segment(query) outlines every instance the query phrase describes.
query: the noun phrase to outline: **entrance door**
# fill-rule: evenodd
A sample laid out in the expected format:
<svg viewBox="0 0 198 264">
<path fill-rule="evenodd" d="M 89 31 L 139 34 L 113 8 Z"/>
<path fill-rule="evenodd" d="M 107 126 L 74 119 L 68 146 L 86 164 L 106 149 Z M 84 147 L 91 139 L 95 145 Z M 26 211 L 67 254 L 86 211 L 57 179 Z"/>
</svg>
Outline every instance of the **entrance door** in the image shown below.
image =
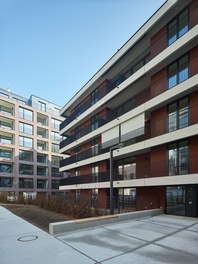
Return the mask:
<svg viewBox="0 0 198 264">
<path fill-rule="evenodd" d="M 169 214 L 185 216 L 185 186 L 174 186 L 172 187 L 167 187 L 166 190 L 166 213 Z"/>
</svg>

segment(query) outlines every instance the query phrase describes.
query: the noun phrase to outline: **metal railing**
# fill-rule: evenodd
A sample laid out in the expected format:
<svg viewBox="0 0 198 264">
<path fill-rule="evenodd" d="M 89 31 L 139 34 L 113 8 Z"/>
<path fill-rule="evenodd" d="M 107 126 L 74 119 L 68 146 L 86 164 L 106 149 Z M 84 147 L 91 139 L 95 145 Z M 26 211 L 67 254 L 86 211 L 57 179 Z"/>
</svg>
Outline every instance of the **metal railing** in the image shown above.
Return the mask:
<svg viewBox="0 0 198 264">
<path fill-rule="evenodd" d="M 133 130 L 126 134 L 122 136 L 121 137 L 121 142 L 125 142 L 125 146 L 134 144 L 148 139 L 152 138 L 178 130 L 195 124 L 198 123 L 198 105 L 193 106 L 188 108 L 188 112 L 184 119 L 182 125 L 178 125 L 178 120 L 176 120 L 176 125 L 173 130 L 172 128 L 173 127 L 169 125 L 169 121 L 168 117 L 164 119 L 161 119 L 157 121 L 139 128 L 135 130 Z M 94 149 L 89 149 L 69 157 L 60 161 L 60 167 L 61 167 L 86 159 L 99 155 L 100 155 L 109 151 L 109 148 L 104 148 L 103 144 L 99 144 L 92 148 Z"/>
<path fill-rule="evenodd" d="M 176 163 L 173 164 L 171 160 L 166 159 L 162 159 L 158 161 L 152 161 L 148 160 L 148 162 L 142 162 L 136 163 L 136 172 L 129 173 L 129 171 L 121 173 L 118 168 L 113 170 L 113 181 L 123 181 L 128 180 L 148 178 L 168 176 L 175 176 L 198 173 L 198 155 L 189 155 L 191 154 L 183 156 L 185 161 L 180 164 Z M 92 183 L 105 182 L 110 182 L 110 171 L 104 171 L 102 172 L 94 173 L 66 178 L 60 179 L 60 186 L 69 185 L 88 184 Z M 113 162 L 116 164 L 116 161 Z"/>
</svg>

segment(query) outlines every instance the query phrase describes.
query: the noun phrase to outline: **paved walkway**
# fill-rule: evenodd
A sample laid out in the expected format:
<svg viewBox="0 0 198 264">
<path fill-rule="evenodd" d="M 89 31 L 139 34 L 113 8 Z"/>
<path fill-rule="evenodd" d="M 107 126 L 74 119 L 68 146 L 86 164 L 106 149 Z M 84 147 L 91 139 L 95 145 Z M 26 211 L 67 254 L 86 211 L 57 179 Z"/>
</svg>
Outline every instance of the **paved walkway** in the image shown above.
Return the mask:
<svg viewBox="0 0 198 264">
<path fill-rule="evenodd" d="M 3 264 L 60 264 L 115 264 L 136 264 L 175 263 L 184 264 L 191 263 L 197 263 L 198 257 L 198 218 L 189 218 L 164 215 L 113 224 L 106 225 L 65 234 L 54 237 L 13 214 L 3 207 L 0 207 L 0 263 Z"/>
</svg>

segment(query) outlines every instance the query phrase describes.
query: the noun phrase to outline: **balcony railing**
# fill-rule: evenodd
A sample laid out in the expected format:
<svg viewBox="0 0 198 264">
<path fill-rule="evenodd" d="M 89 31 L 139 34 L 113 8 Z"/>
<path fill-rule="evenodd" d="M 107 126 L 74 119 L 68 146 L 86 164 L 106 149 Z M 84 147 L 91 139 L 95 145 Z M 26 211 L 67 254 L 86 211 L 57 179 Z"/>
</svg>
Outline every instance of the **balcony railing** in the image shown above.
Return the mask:
<svg viewBox="0 0 198 264">
<path fill-rule="evenodd" d="M 125 104 L 124 104 L 115 109 L 109 110 L 106 115 L 106 116 L 99 119 L 98 120 L 96 123 L 97 123 L 97 125 L 91 124 L 85 127 L 78 132 L 78 134 L 76 134 L 69 136 L 64 140 L 61 142 L 60 143 L 60 149 L 64 147 L 78 139 L 85 135 L 102 126 L 108 123 L 131 110 L 145 102 L 150 99 L 150 87 L 148 87 L 139 93 L 133 98 L 129 101 L 133 101 L 134 103 L 129 104 L 128 107 L 124 107 Z M 118 108 L 121 109 L 119 108 L 123 109 L 119 112 L 118 113 Z"/>
<path fill-rule="evenodd" d="M 190 107 L 188 109 L 188 114 L 185 116 L 183 116 L 183 121 L 181 125 L 179 127 L 178 120 L 175 120 L 175 125 L 177 126 L 171 126 L 174 124 L 169 125 L 169 120 L 168 118 L 162 119 L 147 125 L 131 131 L 125 135 L 121 136 L 121 141 L 124 142 L 125 140 L 125 146 L 134 144 L 145 140 L 165 134 L 181 129 L 185 127 L 193 125 L 197 123 L 198 123 L 198 105 L 194 105 L 196 106 Z M 98 144 L 95 148 L 87 150 L 71 156 L 67 158 L 60 161 L 60 167 L 66 166 L 76 162 L 90 158 L 107 152 L 110 150 L 107 148 L 104 149 L 102 144 Z M 144 134 L 140 136 L 135 135 L 139 135 L 141 131 L 144 131 Z"/>
<path fill-rule="evenodd" d="M 136 170 L 135 174 L 134 171 L 130 173 L 129 171 L 121 173 L 118 169 L 114 169 L 113 174 L 113 181 L 121 181 L 137 179 L 148 178 L 168 176 L 175 176 L 198 173 L 198 155 L 191 155 L 189 156 L 187 155 L 182 158 L 186 161 L 179 164 L 173 164 L 171 160 L 166 159 L 166 160 L 163 159 L 159 161 L 152 161 L 148 160 L 148 162 L 136 163 Z M 70 185 L 85 184 L 95 183 L 102 182 L 110 182 L 110 171 L 103 171 L 105 172 L 92 173 L 84 175 L 79 176 L 75 176 L 68 178 L 64 178 L 60 180 L 60 186 Z"/>
</svg>

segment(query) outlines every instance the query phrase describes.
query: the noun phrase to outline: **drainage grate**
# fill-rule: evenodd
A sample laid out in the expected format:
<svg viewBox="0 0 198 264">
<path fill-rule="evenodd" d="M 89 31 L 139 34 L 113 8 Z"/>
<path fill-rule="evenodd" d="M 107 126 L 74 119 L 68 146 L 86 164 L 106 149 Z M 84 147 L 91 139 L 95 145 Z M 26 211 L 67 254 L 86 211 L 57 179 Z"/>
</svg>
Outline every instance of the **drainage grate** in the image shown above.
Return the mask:
<svg viewBox="0 0 198 264">
<path fill-rule="evenodd" d="M 28 242 L 38 239 L 38 236 L 33 235 L 29 235 L 27 236 L 23 236 L 18 238 L 18 241 L 23 242 Z"/>
</svg>

